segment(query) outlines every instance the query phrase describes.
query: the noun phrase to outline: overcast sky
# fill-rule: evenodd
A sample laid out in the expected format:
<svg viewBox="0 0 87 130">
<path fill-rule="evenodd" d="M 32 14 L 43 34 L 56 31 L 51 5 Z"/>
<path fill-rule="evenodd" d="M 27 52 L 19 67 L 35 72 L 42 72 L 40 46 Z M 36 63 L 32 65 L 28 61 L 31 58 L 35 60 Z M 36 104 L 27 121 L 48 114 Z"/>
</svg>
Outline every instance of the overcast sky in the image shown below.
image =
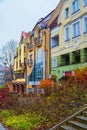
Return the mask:
<svg viewBox="0 0 87 130">
<path fill-rule="evenodd" d="M 21 32 L 23 31 L 27 31 L 25 32 L 31 31 L 38 20 L 39 18 L 44 17 L 54 9 L 55 9 L 58 4 L 58 2 L 61 0 L 0 0 L 0 47 L 11 39 L 17 40 L 19 43 Z"/>
</svg>

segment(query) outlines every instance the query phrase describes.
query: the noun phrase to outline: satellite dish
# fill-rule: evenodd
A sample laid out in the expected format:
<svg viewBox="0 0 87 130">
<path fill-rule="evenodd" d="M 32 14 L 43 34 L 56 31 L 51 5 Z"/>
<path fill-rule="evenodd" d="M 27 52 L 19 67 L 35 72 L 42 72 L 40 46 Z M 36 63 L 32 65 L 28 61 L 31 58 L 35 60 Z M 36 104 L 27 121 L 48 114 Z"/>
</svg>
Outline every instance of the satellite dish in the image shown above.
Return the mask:
<svg viewBox="0 0 87 130">
<path fill-rule="evenodd" d="M 77 40 L 73 42 L 73 46 L 76 50 L 78 48 L 80 44 L 79 41 L 78 42 Z"/>
</svg>

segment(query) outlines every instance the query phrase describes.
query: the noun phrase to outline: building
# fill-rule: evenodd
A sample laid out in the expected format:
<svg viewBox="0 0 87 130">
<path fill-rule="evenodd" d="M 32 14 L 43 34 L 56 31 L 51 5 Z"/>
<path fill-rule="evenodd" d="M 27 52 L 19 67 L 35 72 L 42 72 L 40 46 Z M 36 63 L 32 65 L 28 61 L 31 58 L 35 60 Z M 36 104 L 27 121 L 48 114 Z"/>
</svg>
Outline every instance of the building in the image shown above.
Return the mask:
<svg viewBox="0 0 87 130">
<path fill-rule="evenodd" d="M 39 20 L 32 31 L 33 32 L 29 32 L 28 36 L 27 51 L 27 93 L 31 91 L 33 87 L 34 88 L 38 85 L 41 80 L 48 78 L 48 76 L 50 73 L 50 31 L 47 27 L 48 20 L 49 20 L 53 12 L 53 11 L 50 13 L 44 18 L 39 19 Z"/>
<path fill-rule="evenodd" d="M 60 0 L 60 1 L 53 14 L 51 18 L 48 23 L 49 28 L 50 26 L 51 36 L 51 74 L 52 74 L 56 75 L 58 79 L 62 78 L 63 76 L 70 75 L 74 76 L 74 70 L 78 68 L 80 68 L 87 67 L 87 0 Z"/>
<path fill-rule="evenodd" d="M 27 41 L 28 33 L 24 32 L 22 32 L 18 48 L 17 49 L 16 54 L 14 58 L 14 74 L 13 87 L 13 91 L 14 91 L 20 94 L 25 94 L 26 92 L 26 45 Z"/>
<path fill-rule="evenodd" d="M 0 65 L 0 85 L 5 85 L 5 76 L 4 67 Z"/>
</svg>

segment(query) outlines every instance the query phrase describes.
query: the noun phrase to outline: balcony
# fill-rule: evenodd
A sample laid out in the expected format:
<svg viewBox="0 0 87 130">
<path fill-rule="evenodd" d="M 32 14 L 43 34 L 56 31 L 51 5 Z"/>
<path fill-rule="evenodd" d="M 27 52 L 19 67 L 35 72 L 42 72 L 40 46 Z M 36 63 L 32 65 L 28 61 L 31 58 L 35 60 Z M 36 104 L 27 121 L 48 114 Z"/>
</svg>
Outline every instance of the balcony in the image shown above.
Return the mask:
<svg viewBox="0 0 87 130">
<path fill-rule="evenodd" d="M 38 47 L 42 45 L 42 38 L 38 38 L 35 42 L 35 45 Z"/>
<path fill-rule="evenodd" d="M 20 79 L 24 78 L 24 73 L 16 73 L 15 76 L 15 81 L 16 79 Z"/>
<path fill-rule="evenodd" d="M 28 66 L 31 67 L 32 67 L 33 63 L 33 60 L 31 58 L 28 63 Z"/>
<path fill-rule="evenodd" d="M 33 49 L 33 44 L 31 43 L 29 43 L 28 47 L 29 51 L 32 51 Z"/>
</svg>

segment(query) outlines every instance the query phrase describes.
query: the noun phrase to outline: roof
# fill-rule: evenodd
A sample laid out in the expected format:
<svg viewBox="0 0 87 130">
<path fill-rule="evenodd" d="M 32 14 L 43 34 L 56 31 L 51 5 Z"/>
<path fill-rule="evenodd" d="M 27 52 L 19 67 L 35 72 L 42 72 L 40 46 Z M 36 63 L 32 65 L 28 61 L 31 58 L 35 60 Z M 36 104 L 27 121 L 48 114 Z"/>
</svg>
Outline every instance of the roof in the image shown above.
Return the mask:
<svg viewBox="0 0 87 130">
<path fill-rule="evenodd" d="M 58 16 L 60 15 L 58 15 L 51 24 L 50 26 L 50 30 L 51 29 L 56 26 L 57 26 Z"/>
<path fill-rule="evenodd" d="M 39 25 L 41 29 L 48 27 L 47 26 L 47 24 L 52 15 L 54 11 L 55 10 L 51 11 L 48 15 L 43 18 L 40 18 L 34 27 L 32 31 L 34 31 L 37 25 Z"/>
<path fill-rule="evenodd" d="M 62 5 L 64 1 L 65 0 L 60 0 L 60 1 L 57 6 L 49 21 L 48 24 L 49 28 L 57 17 L 58 18 Z"/>
</svg>

